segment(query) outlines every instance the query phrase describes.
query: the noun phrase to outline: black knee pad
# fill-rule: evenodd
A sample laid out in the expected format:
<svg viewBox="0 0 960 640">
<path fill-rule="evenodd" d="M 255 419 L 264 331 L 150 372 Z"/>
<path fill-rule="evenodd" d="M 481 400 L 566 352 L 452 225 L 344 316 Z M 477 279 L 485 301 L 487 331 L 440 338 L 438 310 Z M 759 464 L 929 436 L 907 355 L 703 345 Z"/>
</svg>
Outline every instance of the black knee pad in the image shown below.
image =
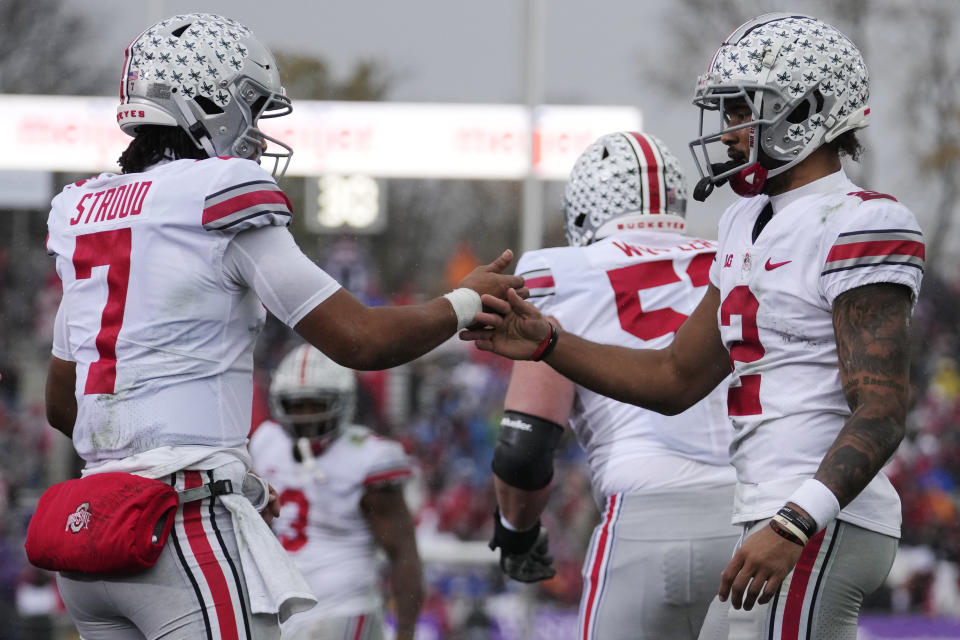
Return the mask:
<svg viewBox="0 0 960 640">
<path fill-rule="evenodd" d="M 507 410 L 501 422 L 491 467 L 496 476 L 510 486 L 529 491 L 541 490 L 550 483 L 553 473 L 553 455 L 563 433 L 563 427 L 554 422 L 525 413 Z"/>
</svg>

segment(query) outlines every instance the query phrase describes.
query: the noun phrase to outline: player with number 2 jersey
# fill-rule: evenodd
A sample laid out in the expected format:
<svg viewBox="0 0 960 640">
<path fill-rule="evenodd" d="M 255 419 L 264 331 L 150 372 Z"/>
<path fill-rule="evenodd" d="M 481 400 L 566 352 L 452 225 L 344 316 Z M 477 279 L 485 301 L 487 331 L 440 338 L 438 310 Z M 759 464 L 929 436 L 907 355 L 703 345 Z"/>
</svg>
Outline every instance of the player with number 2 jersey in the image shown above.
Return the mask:
<svg viewBox="0 0 960 640">
<path fill-rule="evenodd" d="M 690 144 L 702 175 L 693 196 L 703 201 L 716 186 L 728 183 L 740 197 L 721 219 L 716 261 L 704 299 L 665 350 L 633 350 L 588 342 L 552 327 L 535 308 L 512 295 L 506 304 L 485 299 L 495 312 L 477 316 L 488 327 L 464 333 L 481 347 L 515 358 L 540 357 L 576 382 L 613 397 L 666 412 L 682 411 L 720 383 L 732 369 L 727 408 L 735 429 L 732 451 L 738 479 L 733 519 L 743 528 L 743 540 L 721 575 L 718 595 L 701 632 L 702 639 L 856 638 L 858 613 L 865 597 L 882 585 L 894 559 L 900 522 L 899 499 L 881 470 L 904 436 L 909 394 L 910 315 L 919 292 L 924 263 L 923 237 L 913 214 L 893 197 L 856 186 L 845 175 L 840 156 L 857 157 L 861 150 L 855 131 L 869 124 L 869 81 L 865 63 L 857 47 L 835 28 L 811 16 L 773 12 L 746 22 L 723 41 L 698 83 L 694 102 L 701 110 L 701 135 Z M 705 132 L 706 113 L 718 114 L 719 130 Z"/>
</svg>

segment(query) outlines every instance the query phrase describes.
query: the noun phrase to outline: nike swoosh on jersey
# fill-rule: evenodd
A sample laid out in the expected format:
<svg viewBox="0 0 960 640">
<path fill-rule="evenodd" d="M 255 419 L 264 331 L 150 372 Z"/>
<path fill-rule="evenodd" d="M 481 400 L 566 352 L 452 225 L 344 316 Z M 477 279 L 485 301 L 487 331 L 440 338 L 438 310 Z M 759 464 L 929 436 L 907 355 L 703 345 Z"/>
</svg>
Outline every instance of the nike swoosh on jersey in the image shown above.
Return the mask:
<svg viewBox="0 0 960 640">
<path fill-rule="evenodd" d="M 785 265 L 793 261 L 791 260 L 787 260 L 782 262 L 772 263 L 769 257 L 764 266 L 766 270 L 770 271 Z"/>
</svg>

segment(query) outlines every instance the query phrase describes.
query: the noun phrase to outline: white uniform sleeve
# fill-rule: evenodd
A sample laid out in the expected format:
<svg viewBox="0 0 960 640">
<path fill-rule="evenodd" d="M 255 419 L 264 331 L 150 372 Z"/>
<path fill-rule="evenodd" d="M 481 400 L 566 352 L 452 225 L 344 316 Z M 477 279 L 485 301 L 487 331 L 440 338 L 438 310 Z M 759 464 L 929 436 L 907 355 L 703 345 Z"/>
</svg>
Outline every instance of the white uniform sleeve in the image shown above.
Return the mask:
<svg viewBox="0 0 960 640">
<path fill-rule="evenodd" d="M 249 229 L 272 225 L 285 226 L 289 224 L 293 210 L 290 201 L 271 176 L 254 161 L 238 158 L 212 159 L 210 166 L 216 171 L 209 184 L 202 214 L 202 225 L 205 230 L 229 233 L 235 233 Z"/>
<path fill-rule="evenodd" d="M 925 250 L 922 233 L 911 211 L 892 199 L 872 198 L 862 202 L 832 230 L 833 237 L 827 238 L 820 279 L 821 293 L 831 306 L 837 296 L 848 290 L 869 284 L 884 283 L 901 284 L 910 288 L 914 302 L 918 294 L 923 274 Z"/>
<path fill-rule="evenodd" d="M 304 255 L 286 227 L 267 226 L 238 233 L 229 243 L 223 257 L 223 271 L 228 281 L 239 287 L 249 287 L 254 290 L 261 301 L 274 315 L 288 326 L 293 327 L 308 313 L 340 288 L 340 284 Z"/>
<path fill-rule="evenodd" d="M 516 274 L 524 278 L 525 286 L 530 290 L 529 302 L 546 314 L 550 313 L 551 304 L 555 298 L 556 287 L 553 272 L 549 262 L 541 251 L 533 251 L 523 254 L 517 264 Z"/>
<path fill-rule="evenodd" d="M 370 463 L 365 471 L 363 485 L 367 487 L 386 484 L 393 484 L 402 482 L 409 478 L 412 472 L 410 460 L 399 443 L 378 437 L 371 437 L 364 445 L 370 448 Z"/>
<path fill-rule="evenodd" d="M 52 354 L 59 359 L 67 361 L 73 361 L 73 357 L 69 352 L 65 314 L 63 303 L 58 308 L 55 318 L 54 326 L 53 339 Z"/>
</svg>

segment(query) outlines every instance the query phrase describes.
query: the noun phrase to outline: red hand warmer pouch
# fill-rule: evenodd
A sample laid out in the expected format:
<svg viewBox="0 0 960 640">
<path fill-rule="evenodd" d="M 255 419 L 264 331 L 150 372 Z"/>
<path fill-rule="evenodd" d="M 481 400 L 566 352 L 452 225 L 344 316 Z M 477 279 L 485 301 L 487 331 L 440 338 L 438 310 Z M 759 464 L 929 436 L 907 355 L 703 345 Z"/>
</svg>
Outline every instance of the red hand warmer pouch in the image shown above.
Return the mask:
<svg viewBox="0 0 960 640">
<path fill-rule="evenodd" d="M 178 504 L 178 493 L 173 487 L 163 482 L 126 473 L 100 473 L 55 484 L 45 491 L 29 524 L 25 546 L 28 559 L 34 566 L 54 571 L 71 571 L 87 573 L 121 574 L 138 572 L 150 568 L 156 563 L 174 523 L 174 512 Z"/>
</svg>

